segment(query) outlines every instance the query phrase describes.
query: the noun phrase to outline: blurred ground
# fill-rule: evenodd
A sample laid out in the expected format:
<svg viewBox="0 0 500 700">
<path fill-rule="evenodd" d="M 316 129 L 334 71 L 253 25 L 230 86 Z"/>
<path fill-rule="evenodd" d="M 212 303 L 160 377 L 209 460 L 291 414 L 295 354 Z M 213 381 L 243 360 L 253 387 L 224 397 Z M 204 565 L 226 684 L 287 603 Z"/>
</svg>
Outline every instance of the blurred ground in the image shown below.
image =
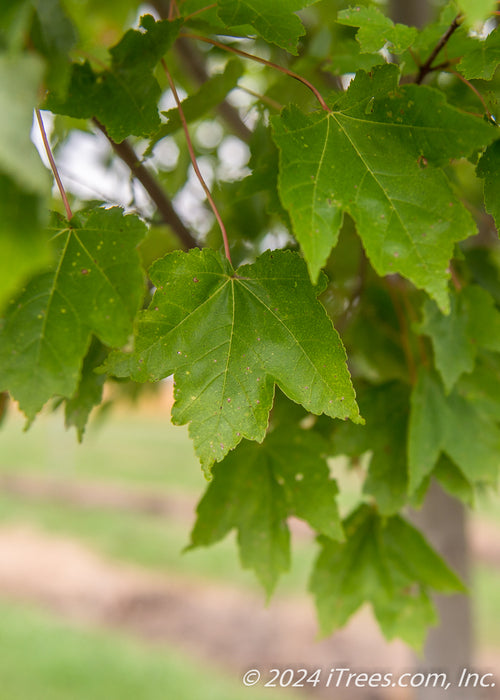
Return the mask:
<svg viewBox="0 0 500 700">
<path fill-rule="evenodd" d="M 368 672 L 407 672 L 414 667 L 414 654 L 399 642 L 388 644 L 381 636 L 369 610 L 362 610 L 345 630 L 319 642 L 312 600 L 302 592 L 310 565 L 311 533 L 296 520 L 292 528 L 298 555 L 292 578 L 267 607 L 251 576 L 239 571 L 232 543 L 193 556 L 181 556 L 193 519 L 194 506 L 204 486 L 196 466 L 186 439 L 161 426 L 169 406 L 168 395 L 142 406 L 141 419 L 145 434 L 134 448 L 132 422 L 122 416 L 111 428 L 111 440 L 119 438 L 115 445 L 103 447 L 108 425 L 83 457 L 49 416 L 23 449 L 18 417 L 13 415 L 0 460 L 0 599 L 34 605 L 82 629 L 109 629 L 153 647 L 176 649 L 196 667 L 199 661 L 238 681 L 248 668 L 347 668 Z M 500 673 L 500 522 L 487 511 L 471 520 L 471 545 L 482 582 L 476 590 L 481 618 L 485 618 L 479 642 L 478 668 Z M 380 698 L 409 699 L 412 695 L 402 689 L 381 690 L 352 688 L 334 691 L 335 697 L 365 700 Z M 319 687 L 301 694 L 332 696 L 332 690 Z M 485 698 L 500 697 L 496 689 L 489 690 Z M 248 697 L 257 698 L 256 689 L 245 689 Z M 190 698 L 206 697 L 192 690 Z M 166 696 L 159 688 L 158 699 Z"/>
</svg>

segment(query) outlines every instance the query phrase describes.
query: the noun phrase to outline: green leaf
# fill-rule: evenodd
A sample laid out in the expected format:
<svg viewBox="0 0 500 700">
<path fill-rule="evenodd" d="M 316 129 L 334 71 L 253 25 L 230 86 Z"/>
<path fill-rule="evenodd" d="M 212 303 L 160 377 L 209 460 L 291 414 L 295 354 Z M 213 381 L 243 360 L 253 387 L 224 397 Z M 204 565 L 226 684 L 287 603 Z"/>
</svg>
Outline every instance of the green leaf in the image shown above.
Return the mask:
<svg viewBox="0 0 500 700">
<path fill-rule="evenodd" d="M 469 481 L 496 481 L 500 464 L 500 431 L 497 425 L 489 416 L 482 413 L 455 390 L 446 396 L 438 377 L 422 367 L 412 394 L 408 441 L 408 458 L 410 481 L 409 491 L 413 492 L 432 471 L 441 453 L 446 453 L 460 469 Z"/>
<path fill-rule="evenodd" d="M 227 0 L 218 0 L 218 14 L 221 19 L 228 27 L 240 25 L 251 25 L 262 38 L 283 48 L 293 54 L 297 54 L 297 44 L 300 37 L 306 33 L 300 18 L 294 13 L 316 2 L 318 0 L 275 0 L 271 3 L 267 0 Z"/>
<path fill-rule="evenodd" d="M 76 32 L 72 23 L 64 11 L 59 0 L 36 0 L 36 10 L 31 33 L 31 39 L 36 49 L 47 59 L 47 67 L 45 79 L 46 88 L 63 95 L 70 77 L 71 64 L 67 53 L 75 46 L 77 40 Z"/>
<path fill-rule="evenodd" d="M 467 373 L 473 370 L 479 348 L 500 352 L 500 313 L 496 308 L 493 299 L 489 293 L 480 287 L 471 285 L 451 295 L 451 309 L 449 314 L 445 315 L 440 312 L 435 303 L 429 300 L 424 304 L 423 320 L 419 327 L 420 332 L 430 337 L 433 345 L 436 367 L 440 373 L 447 391 L 451 389 L 463 373 Z"/>
<path fill-rule="evenodd" d="M 30 138 L 34 109 L 37 105 L 43 70 L 42 62 L 34 56 L 0 55 L 0 171 L 12 178 L 22 190 L 48 196 L 50 192 L 50 179 Z"/>
<path fill-rule="evenodd" d="M 429 624 L 437 620 L 429 595 L 429 587 L 445 594 L 464 590 L 463 584 L 428 544 L 421 534 L 400 516 L 382 518 L 369 506 L 361 505 L 343 522 L 347 540 L 343 543 L 337 543 L 323 536 L 318 539 L 322 548 L 311 577 L 310 588 L 315 597 L 322 633 L 328 634 L 344 625 L 350 616 L 366 602 L 370 602 L 379 623 L 387 639 L 399 636 L 416 648 L 422 647 Z"/>
<path fill-rule="evenodd" d="M 101 403 L 103 387 L 105 380 L 105 376 L 94 371 L 100 366 L 106 358 L 108 351 L 97 339 L 93 338 L 82 366 L 81 376 L 75 394 L 65 402 L 65 424 L 67 428 L 73 426 L 77 429 L 78 441 L 82 441 L 86 426 L 91 410 L 96 406 Z"/>
<path fill-rule="evenodd" d="M 490 17 L 495 9 L 497 4 L 496 0 L 458 0 L 458 4 L 460 8 L 465 15 L 465 20 L 467 24 L 472 25 L 485 21 L 489 17 Z"/>
<path fill-rule="evenodd" d="M 494 138 L 495 129 L 478 118 L 465 114 L 446 104 L 442 94 L 428 87 L 411 85 L 397 87 L 398 68 L 391 65 L 373 69 L 371 76 L 360 71 L 346 93 L 332 105 L 332 111 L 306 115 L 294 107 L 284 109 L 281 116 L 273 119 L 274 137 L 281 151 L 279 187 L 283 204 L 290 214 L 295 235 L 301 246 L 314 281 L 336 242 L 344 210 L 354 219 L 368 256 L 379 276 L 398 272 L 429 293 L 443 310 L 447 310 L 447 270 L 454 243 L 475 233 L 474 222 L 451 188 L 441 168 L 452 158 L 460 158 L 487 144 Z"/>
<path fill-rule="evenodd" d="M 105 369 L 118 376 L 129 376 L 138 381 L 155 381 L 174 373 L 176 385 L 172 421 L 177 424 L 190 423 L 189 431 L 202 464 L 208 471 L 214 461 L 219 461 L 244 438 L 260 441 L 264 439 L 276 382 L 287 396 L 313 413 L 360 421 L 341 341 L 316 296 L 321 290 L 311 286 L 305 265 L 298 255 L 286 251 L 265 252 L 253 265 L 244 265 L 234 273 L 227 260 L 212 249 L 196 250 L 187 253 L 175 252 L 156 262 L 150 270 L 150 277 L 157 290 L 149 308 L 141 317 L 136 330 L 135 351 L 130 354 L 115 354 L 110 357 Z"/>
<path fill-rule="evenodd" d="M 153 75 L 153 69 L 173 43 L 182 24 L 181 20 L 155 22 L 149 14 L 141 17 L 141 26 L 146 31 L 128 30 L 117 45 L 110 49 L 111 67 L 95 74 L 88 62 L 74 65 L 66 98 L 62 99 L 53 92 L 49 93 L 45 103 L 46 108 L 58 113 L 78 118 L 96 117 L 106 128 L 110 137 L 118 143 L 131 134 L 138 136 L 148 136 L 158 128 L 160 121 L 157 105 L 162 90 Z"/>
<path fill-rule="evenodd" d="M 360 28 L 356 34 L 356 39 L 360 45 L 362 53 L 375 53 L 388 44 L 390 52 L 394 54 L 401 54 L 412 44 L 417 34 L 417 28 L 399 24 L 395 24 L 377 8 L 373 6 L 359 6 L 338 12 L 337 20 L 339 24 Z"/>
<path fill-rule="evenodd" d="M 500 62 L 500 32 L 496 28 L 487 36 L 485 40 L 476 40 L 473 47 L 462 58 L 457 66 L 457 70 L 469 80 L 474 79 L 481 79 L 490 80 L 494 73 Z"/>
<path fill-rule="evenodd" d="M 500 228 L 500 199 L 498 196 L 500 185 L 500 140 L 497 140 L 487 148 L 480 160 L 477 167 L 477 175 L 484 179 L 484 194 L 486 211 L 494 217 L 497 228 Z"/>
<path fill-rule="evenodd" d="M 238 532 L 238 544 L 243 568 L 253 568 L 269 596 L 272 592 L 280 574 L 289 569 L 290 556 L 287 517 L 294 516 L 303 519 L 319 532 L 335 539 L 343 539 L 343 534 L 336 505 L 337 485 L 330 477 L 328 466 L 322 452 L 326 451 L 327 445 L 319 435 L 297 428 L 291 435 L 289 427 L 280 428 L 268 435 L 262 445 L 244 442 L 213 469 L 213 479 L 197 508 L 197 519 L 191 535 L 191 548 L 210 545 L 220 540 L 234 527 Z"/>
<path fill-rule="evenodd" d="M 143 278 L 136 247 L 145 230 L 144 224 L 133 215 L 124 216 L 119 208 L 84 212 L 74 217 L 69 225 L 62 221 L 54 221 L 54 240 L 58 251 L 56 268 L 33 279 L 19 297 L 10 303 L 0 333 L 0 388 L 11 392 L 30 421 L 52 395 L 71 398 L 77 389 L 83 359 L 88 348 L 92 332 L 104 343 L 116 347 L 123 345 L 132 331 L 132 321 L 140 305 L 144 293 Z"/>
<path fill-rule="evenodd" d="M 231 91 L 236 85 L 243 72 L 243 67 L 240 61 L 233 60 L 228 62 L 223 73 L 215 75 L 204 83 L 196 93 L 186 98 L 182 103 L 183 113 L 188 123 L 201 119 L 205 114 L 219 105 L 226 97 L 227 93 Z M 175 132 L 183 126 L 177 108 L 161 113 L 168 118 L 168 122 L 160 127 L 153 137 L 147 152 L 150 152 L 155 144 L 161 139 Z"/>
<path fill-rule="evenodd" d="M 447 455 L 442 454 L 432 474 L 433 477 L 438 480 L 444 489 L 452 496 L 462 501 L 469 507 L 473 507 L 474 503 L 474 489 L 473 485 L 463 474 L 453 461 Z"/>
<path fill-rule="evenodd" d="M 0 238 L 0 314 L 7 300 L 13 295 L 29 276 L 47 265 L 50 261 L 50 253 L 47 233 L 41 228 L 45 223 L 45 213 L 42 209 L 43 199 L 37 194 L 25 191 L 15 182 L 10 178 L 0 173 L 0 219 L 1 223 Z"/>
<path fill-rule="evenodd" d="M 376 386 L 370 386 L 359 393 L 358 400 L 360 411 L 366 422 L 366 426 L 358 426 L 348 423 L 339 425 L 334 434 L 333 443 L 336 454 L 345 454 L 355 458 L 368 451 L 371 452 L 368 475 L 363 487 L 363 492 L 373 496 L 376 500 L 380 513 L 385 515 L 397 513 L 406 502 L 408 481 L 407 470 L 406 439 L 409 404 L 409 395 L 408 388 L 400 382 L 389 382 Z"/>
</svg>

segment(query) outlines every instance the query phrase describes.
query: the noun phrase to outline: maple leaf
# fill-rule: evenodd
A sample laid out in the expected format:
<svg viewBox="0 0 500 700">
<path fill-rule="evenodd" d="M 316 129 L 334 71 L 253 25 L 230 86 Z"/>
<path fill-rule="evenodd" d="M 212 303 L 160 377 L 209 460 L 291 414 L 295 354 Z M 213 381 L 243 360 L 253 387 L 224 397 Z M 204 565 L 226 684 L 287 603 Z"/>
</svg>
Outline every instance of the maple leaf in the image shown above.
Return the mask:
<svg viewBox="0 0 500 700">
<path fill-rule="evenodd" d="M 44 106 L 56 113 L 82 118 L 96 117 L 106 128 L 109 136 L 118 143 L 131 134 L 139 136 L 149 135 L 159 127 L 160 121 L 157 104 L 161 94 L 161 89 L 153 74 L 153 69 L 174 41 L 181 25 L 181 20 L 156 22 L 149 14 L 141 17 L 141 25 L 146 31 L 128 30 L 117 44 L 110 49 L 111 67 L 95 73 L 88 62 L 73 64 L 67 95 L 49 93 Z"/>
<path fill-rule="evenodd" d="M 317 0 L 275 0 L 271 3 L 266 0 L 240 0 L 236 3 L 232 0 L 218 0 L 218 15 L 226 25 L 230 26 L 250 24 L 262 38 L 279 46 L 294 54 L 297 54 L 297 43 L 299 39 L 305 32 L 304 26 L 295 12 L 317 2 Z"/>
<path fill-rule="evenodd" d="M 171 418 L 175 424 L 190 423 L 189 431 L 203 466 L 208 470 L 214 461 L 219 461 L 244 438 L 262 441 L 265 435 L 276 382 L 287 396 L 313 413 L 361 421 L 347 367 L 344 348 L 324 309 L 315 297 L 322 290 L 311 285 L 304 262 L 297 254 L 284 251 L 265 252 L 254 264 L 242 266 L 234 273 L 228 261 L 215 251 L 194 249 L 188 253 L 176 252 L 167 255 L 152 266 L 149 275 L 157 290 L 149 308 L 140 318 L 137 326 L 134 353 L 112 354 L 104 368 L 117 376 L 129 376 L 138 381 L 154 381 L 175 373 L 175 402 Z"/>
<path fill-rule="evenodd" d="M 498 474 L 500 446 L 500 430 L 494 420 L 461 395 L 456 388 L 449 395 L 445 394 L 444 389 L 436 373 L 423 368 L 419 372 L 417 382 L 412 392 L 408 439 L 409 493 L 417 489 L 425 478 L 430 475 L 441 454 L 446 454 L 456 465 L 470 482 L 486 481 L 494 483 Z"/>
<path fill-rule="evenodd" d="M 481 120 L 447 105 L 442 94 L 428 87 L 415 85 L 397 86 L 398 70 L 395 65 L 374 68 L 372 75 L 359 72 L 347 92 L 333 103 L 331 111 L 306 115 L 295 107 L 285 108 L 280 116 L 272 120 L 275 140 L 281 151 L 279 185 L 281 199 L 292 220 L 294 233 L 302 248 L 314 282 L 337 240 L 344 211 L 353 218 L 371 263 L 380 276 L 398 272 L 429 293 L 444 311 L 448 308 L 447 283 L 449 262 L 455 242 L 474 234 L 476 230 L 472 218 L 455 195 L 441 167 L 451 159 L 466 156 L 494 139 L 495 129 Z"/>
<path fill-rule="evenodd" d="M 383 632 L 389 639 L 398 635 L 415 648 L 421 648 L 426 636 L 428 626 L 436 623 L 436 613 L 429 594 L 429 587 L 441 592 L 463 592 L 465 587 L 428 544 L 422 535 L 400 516 L 382 517 L 370 506 L 363 504 L 347 517 L 343 524 L 348 539 L 344 542 L 336 542 L 324 536 L 317 538 L 322 548 L 311 577 L 310 588 L 315 597 L 322 633 L 327 634 L 344 625 L 348 618 L 365 602 L 370 602 Z"/>
<path fill-rule="evenodd" d="M 416 38 L 417 32 L 416 28 L 401 24 L 395 24 L 377 8 L 372 6 L 364 7 L 359 6 L 354 8 L 350 8 L 339 12 L 337 18 L 337 23 L 359 28 L 356 34 L 356 39 L 360 46 L 363 53 L 374 53 L 380 50 L 388 43 L 390 52 L 396 54 L 404 53 Z"/>
<path fill-rule="evenodd" d="M 238 530 L 238 545 L 243 568 L 253 568 L 269 596 L 274 588 L 280 574 L 288 569 L 290 563 L 288 517 L 295 516 L 304 520 L 320 533 L 325 534 L 334 539 L 343 539 L 336 501 L 338 491 L 335 481 L 331 479 L 327 462 L 324 455 L 329 445 L 316 433 L 299 429 L 290 434 L 289 425 L 271 432 L 262 445 L 245 441 L 213 469 L 213 479 L 197 508 L 197 519 L 192 532 L 190 549 L 201 546 L 208 546 L 222 539 L 234 528 Z"/>
<path fill-rule="evenodd" d="M 436 367 L 440 373 L 447 391 L 450 391 L 461 375 L 473 371 L 479 348 L 500 353 L 500 313 L 496 307 L 493 298 L 487 291 L 476 285 L 470 285 L 451 297 L 451 309 L 449 315 L 443 315 L 430 299 L 424 306 L 424 317 L 419 327 L 420 332 L 430 337 L 433 345 Z"/>
<path fill-rule="evenodd" d="M 144 292 L 143 275 L 136 247 L 145 232 L 145 226 L 136 216 L 124 216 L 120 208 L 92 210 L 75 215 L 69 224 L 56 216 L 53 225 L 54 241 L 58 251 L 56 268 L 35 277 L 18 297 L 10 302 L 0 330 L 0 390 L 9 390 L 30 421 L 53 394 L 70 398 L 77 388 L 83 359 L 87 351 L 92 333 L 114 348 L 124 344 L 132 330 L 132 321 L 140 305 Z"/>
</svg>

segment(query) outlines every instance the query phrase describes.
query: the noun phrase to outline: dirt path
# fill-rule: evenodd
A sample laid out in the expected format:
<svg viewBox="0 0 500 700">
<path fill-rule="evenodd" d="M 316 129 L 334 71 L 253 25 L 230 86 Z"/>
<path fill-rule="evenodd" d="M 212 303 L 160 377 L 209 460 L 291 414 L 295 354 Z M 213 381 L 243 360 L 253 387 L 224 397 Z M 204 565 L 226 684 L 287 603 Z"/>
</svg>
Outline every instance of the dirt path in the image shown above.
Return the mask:
<svg viewBox="0 0 500 700">
<path fill-rule="evenodd" d="M 68 480 L 59 477 L 54 478 L 33 474 L 5 473 L 0 475 L 0 491 L 20 498 L 59 503 L 84 508 L 101 508 L 130 511 L 174 519 L 186 523 L 186 527 L 191 527 L 196 504 L 196 498 L 185 493 L 162 493 L 157 490 L 97 481 Z M 500 528 L 495 524 L 485 519 L 474 517 L 469 524 L 469 532 L 472 554 L 475 561 L 500 568 Z M 309 535 L 310 531 L 302 522 L 292 519 L 290 523 L 295 535 L 305 534 Z"/>
<path fill-rule="evenodd" d="M 266 609 L 261 598 L 234 588 L 183 579 L 150 574 L 140 569 L 111 562 L 69 538 L 49 535 L 25 526 L 0 528 L 0 595 L 9 599 L 34 602 L 79 624 L 102 626 L 121 630 L 151 642 L 168 642 L 192 657 L 203 659 L 238 676 L 247 668 L 299 667 L 316 668 L 347 667 L 369 671 L 406 671 L 412 667 L 411 655 L 401 643 L 386 644 L 369 614 L 363 610 L 343 632 L 317 643 L 315 616 L 310 602 L 303 599 L 276 600 Z M 372 690 L 368 696 L 356 688 L 352 696 L 346 691 L 341 697 L 372 698 L 382 697 Z M 409 697 L 401 692 L 389 695 L 393 699 Z"/>
</svg>

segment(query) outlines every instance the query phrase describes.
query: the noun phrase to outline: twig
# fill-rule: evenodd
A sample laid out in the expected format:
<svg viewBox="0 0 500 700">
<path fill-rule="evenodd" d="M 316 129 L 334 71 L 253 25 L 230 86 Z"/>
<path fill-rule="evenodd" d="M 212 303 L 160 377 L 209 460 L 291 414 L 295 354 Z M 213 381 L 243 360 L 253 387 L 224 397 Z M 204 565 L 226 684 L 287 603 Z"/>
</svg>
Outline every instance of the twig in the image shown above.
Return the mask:
<svg viewBox="0 0 500 700">
<path fill-rule="evenodd" d="M 36 109 L 35 111 L 45 150 L 56 182 L 64 205 L 68 222 L 73 216 L 65 190 L 58 172 L 57 167 L 52 152 L 47 136 L 40 110 Z"/>
<path fill-rule="evenodd" d="M 185 135 L 188 148 L 192 164 L 199 181 L 205 193 L 221 230 L 224 246 L 226 258 L 232 264 L 230 253 L 229 243 L 227 233 L 219 212 L 208 187 L 199 169 L 191 140 L 187 123 L 178 93 L 174 82 L 164 59 L 161 62 L 166 75 L 177 106 Z"/>
<path fill-rule="evenodd" d="M 330 110 L 317 88 L 304 77 L 280 65 L 262 58 L 235 48 L 204 36 L 192 34 L 181 34 L 180 36 L 184 38 L 190 38 L 214 45 L 221 49 L 260 63 L 273 68 L 291 77 L 305 85 L 313 93 L 324 111 L 330 112 Z"/>
<path fill-rule="evenodd" d="M 419 66 L 419 71 L 415 83 L 417 84 L 421 84 L 427 74 L 435 70 L 435 68 L 431 65 L 437 56 L 447 43 L 456 30 L 461 25 L 462 19 L 462 15 L 458 14 L 446 31 L 442 36 L 423 65 Z"/>
<path fill-rule="evenodd" d="M 93 120 L 96 125 L 107 138 L 116 154 L 121 158 L 129 168 L 133 176 L 141 183 L 151 199 L 156 205 L 164 223 L 171 227 L 178 236 L 186 249 L 199 247 L 198 243 L 184 224 L 174 209 L 169 199 L 152 174 L 141 162 L 131 145 L 125 140 L 120 143 L 114 142 L 109 136 L 105 128 L 95 117 Z"/>
</svg>

